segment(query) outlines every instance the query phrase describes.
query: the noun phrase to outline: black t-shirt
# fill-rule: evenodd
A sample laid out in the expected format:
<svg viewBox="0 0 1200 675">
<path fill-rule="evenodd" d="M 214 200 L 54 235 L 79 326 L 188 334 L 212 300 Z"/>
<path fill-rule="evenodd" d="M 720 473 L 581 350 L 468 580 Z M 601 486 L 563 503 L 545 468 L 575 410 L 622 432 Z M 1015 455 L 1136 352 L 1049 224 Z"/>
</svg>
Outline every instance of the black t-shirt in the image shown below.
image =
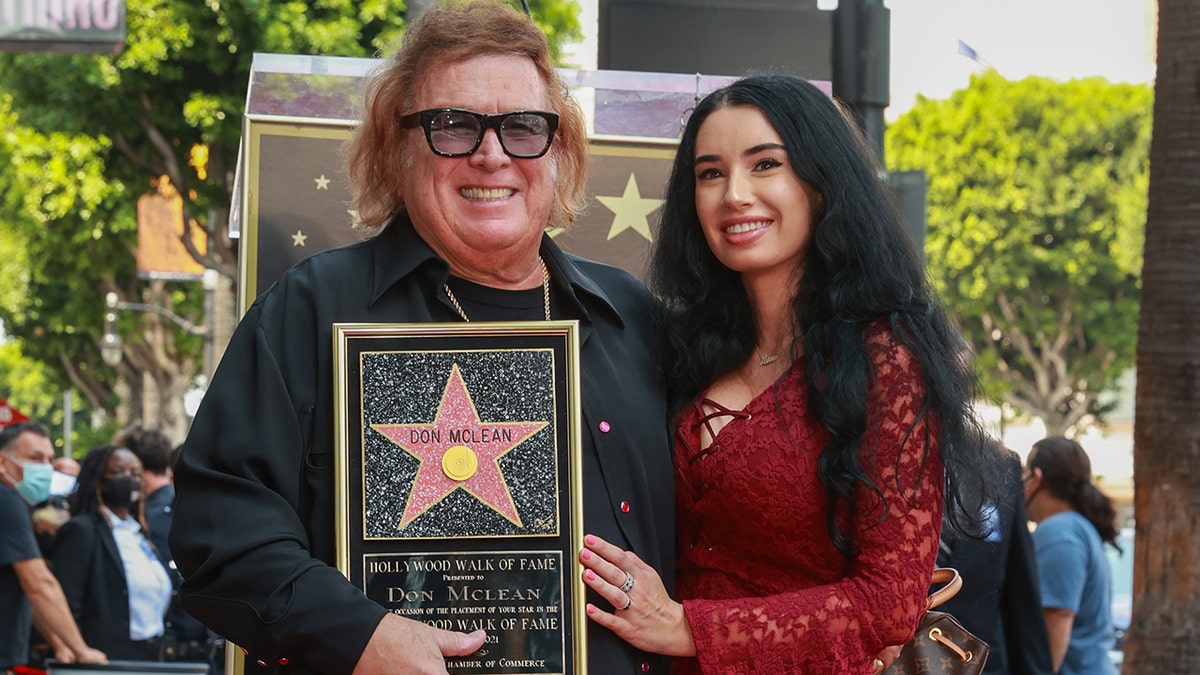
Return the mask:
<svg viewBox="0 0 1200 675">
<path fill-rule="evenodd" d="M 27 663 L 32 615 L 32 605 L 22 589 L 12 563 L 41 557 L 33 530 L 28 506 L 16 490 L 0 485 L 0 670 Z"/>
<path fill-rule="evenodd" d="M 448 279 L 447 284 L 471 321 L 535 321 L 544 319 L 544 299 L 542 287 L 514 291 L 497 289 L 452 276 Z M 554 307 L 552 307 L 552 318 L 554 318 Z"/>
</svg>

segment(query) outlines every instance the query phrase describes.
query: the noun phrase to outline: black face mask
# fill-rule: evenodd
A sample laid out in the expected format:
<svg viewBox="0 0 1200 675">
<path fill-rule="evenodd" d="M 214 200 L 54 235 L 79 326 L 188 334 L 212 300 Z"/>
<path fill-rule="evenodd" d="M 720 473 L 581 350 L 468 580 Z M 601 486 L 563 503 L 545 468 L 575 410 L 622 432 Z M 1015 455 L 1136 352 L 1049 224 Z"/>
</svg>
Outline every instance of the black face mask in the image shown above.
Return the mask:
<svg viewBox="0 0 1200 675">
<path fill-rule="evenodd" d="M 103 502 L 111 508 L 127 508 L 140 499 L 141 480 L 129 475 L 122 475 L 104 479 L 101 483 L 101 490 L 100 495 Z"/>
</svg>

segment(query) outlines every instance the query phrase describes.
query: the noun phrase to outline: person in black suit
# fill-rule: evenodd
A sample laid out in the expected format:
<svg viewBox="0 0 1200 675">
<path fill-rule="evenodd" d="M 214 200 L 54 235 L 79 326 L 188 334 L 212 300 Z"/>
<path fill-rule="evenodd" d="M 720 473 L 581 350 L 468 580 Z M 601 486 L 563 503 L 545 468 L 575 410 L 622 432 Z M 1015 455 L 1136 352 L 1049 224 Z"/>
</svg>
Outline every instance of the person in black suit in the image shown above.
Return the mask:
<svg viewBox="0 0 1200 675">
<path fill-rule="evenodd" d="M 52 567 L 85 640 L 103 650 L 112 659 L 152 661 L 160 660 L 163 644 L 164 618 L 171 596 L 171 582 L 148 537 L 144 517 L 142 466 L 136 455 L 124 447 L 103 445 L 92 449 L 83 460 L 77 488 L 71 499 L 72 518 L 58 530 L 55 541 Z"/>
<path fill-rule="evenodd" d="M 1003 454 L 1004 481 L 1001 502 L 985 512 L 983 520 L 985 530 L 979 539 L 959 533 L 954 527 L 944 526 L 937 563 L 939 567 L 952 567 L 958 570 L 963 580 L 962 590 L 938 609 L 954 616 L 971 632 L 989 644 L 990 653 L 983 672 L 998 675 L 1048 675 L 1052 672 L 1047 631 L 1041 608 L 1040 591 L 1034 548 L 1028 527 L 1021 481 L 1022 463 L 1016 454 L 993 441 L 993 451 Z"/>
<path fill-rule="evenodd" d="M 168 537 L 172 522 L 175 503 L 172 469 L 176 454 L 169 438 L 157 429 L 143 427 L 139 424 L 123 432 L 114 441 L 132 451 L 142 463 L 145 493 L 144 510 L 150 538 L 161 561 L 171 577 L 175 591 L 165 618 L 165 635 L 167 642 L 164 652 L 164 660 L 199 661 L 213 661 L 213 657 L 223 646 L 223 640 L 213 640 L 203 625 L 180 608 L 177 590 L 182 580 L 169 549 Z"/>
<path fill-rule="evenodd" d="M 546 232 L 569 225 L 585 204 L 587 137 L 584 117 L 553 70 L 545 37 L 531 20 L 503 1 L 474 2 L 433 7 L 407 26 L 401 49 L 381 64 L 366 87 L 363 118 L 346 151 L 359 228 L 374 235 L 362 242 L 316 254 L 292 268 L 250 306 L 231 339 L 198 411 L 175 469 L 177 502 L 169 545 L 185 580 L 180 589 L 184 609 L 249 652 L 249 662 L 287 672 L 332 675 L 392 672 L 446 673 L 445 657 L 472 654 L 490 635 L 449 631 L 394 613 L 350 583 L 338 568 L 333 324 L 577 320 L 579 324 L 579 393 L 583 528 L 636 553 L 674 588 L 674 494 L 665 387 L 661 369 L 659 304 L 642 283 L 623 270 L 569 255 Z M 592 673 L 666 672 L 668 659 L 632 647 L 595 623 L 587 627 L 587 657 Z"/>
<path fill-rule="evenodd" d="M 113 443 L 131 450 L 142 464 L 142 480 L 144 491 L 144 512 L 150 538 L 163 565 L 170 570 L 173 566 L 168 544 L 168 539 L 175 499 L 175 493 L 171 478 L 172 442 L 158 430 L 137 425 L 114 437 Z"/>
</svg>

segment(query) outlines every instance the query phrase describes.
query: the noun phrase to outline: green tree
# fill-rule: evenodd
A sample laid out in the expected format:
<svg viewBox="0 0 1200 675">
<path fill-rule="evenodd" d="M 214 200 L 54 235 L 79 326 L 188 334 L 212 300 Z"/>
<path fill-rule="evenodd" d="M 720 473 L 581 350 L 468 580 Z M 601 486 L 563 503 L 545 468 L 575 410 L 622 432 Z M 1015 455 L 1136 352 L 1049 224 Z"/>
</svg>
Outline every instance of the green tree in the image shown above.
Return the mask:
<svg viewBox="0 0 1200 675">
<path fill-rule="evenodd" d="M 62 455 L 67 444 L 66 433 L 66 404 L 61 388 L 53 383 L 53 376 L 44 365 L 25 356 L 22 349 L 23 343 L 18 340 L 9 340 L 0 345 L 0 396 L 34 420 L 44 424 L 49 428 L 56 447 L 56 454 Z M 88 449 L 110 438 L 117 429 L 112 422 L 95 426 L 80 423 L 77 416 L 71 426 L 70 448 L 74 457 L 79 458 Z M 88 409 L 87 403 L 72 399 L 71 411 L 74 415 L 83 416 Z"/>
<path fill-rule="evenodd" d="M 1111 84 L 1097 77 L 1061 83 L 1038 77 L 1012 82 L 992 71 L 972 78 L 970 85 L 947 100 L 922 100 L 887 130 L 886 155 L 891 170 L 924 170 L 929 178 L 927 253 L 929 274 L 960 321 L 964 336 L 975 351 L 987 393 L 1027 414 L 1043 419 L 1049 434 L 1063 434 L 1085 420 L 1101 421 L 1106 410 L 1099 397 L 1134 362 L 1142 243 L 1147 197 L 1152 91 L 1145 85 Z"/>
<path fill-rule="evenodd" d="M 135 275 L 136 200 L 164 175 L 183 197 L 186 247 L 199 262 L 221 274 L 217 306 L 226 316 L 216 326 L 232 326 L 237 271 L 235 242 L 228 237 L 228 205 L 250 67 L 255 52 L 365 57 L 384 51 L 403 31 L 405 0 L 239 0 L 127 0 L 128 37 L 124 49 L 115 55 L 0 54 L 0 129 L 8 130 L 0 141 L 0 246 L 29 246 L 16 280 L 0 281 L 15 292 L 0 299 L 0 315 L 10 334 L 25 339 L 26 353 L 55 372 L 57 382 L 77 387 L 92 405 L 115 414 L 119 399 L 131 403 L 131 415 L 181 438 L 185 425 L 181 396 L 196 372 L 202 340 L 181 332 L 158 315 L 119 313 L 124 355 L 116 371 L 101 364 L 98 348 L 103 329 L 103 297 L 113 291 L 124 301 L 155 304 L 202 326 L 203 291 L 196 282 L 141 281 Z M 579 39 L 578 6 L 569 0 L 533 0 L 532 12 L 558 51 L 564 42 Z M 214 340 L 223 346 L 228 330 L 217 330 Z M 202 232 L 208 238 L 206 251 L 197 246 Z"/>
<path fill-rule="evenodd" d="M 101 326 L 98 291 L 132 285 L 135 270 L 122 262 L 132 257 L 127 237 L 136 225 L 123 182 L 105 178 L 102 157 L 106 143 L 83 135 L 57 132 L 44 134 L 20 125 L 9 107 L 9 98 L 0 92 L 0 124 L 8 130 L 0 138 L 0 239 L 0 315 L 8 333 L 22 340 L 22 355 L 44 365 L 46 393 L 54 398 L 70 387 L 81 393 L 87 410 L 104 410 L 114 405 L 105 373 L 86 357 Z M 58 423 L 35 412 L 40 422 Z M 84 289 L 83 284 L 98 284 L 98 290 Z M 74 287 L 70 281 L 78 279 L 82 283 Z"/>
</svg>

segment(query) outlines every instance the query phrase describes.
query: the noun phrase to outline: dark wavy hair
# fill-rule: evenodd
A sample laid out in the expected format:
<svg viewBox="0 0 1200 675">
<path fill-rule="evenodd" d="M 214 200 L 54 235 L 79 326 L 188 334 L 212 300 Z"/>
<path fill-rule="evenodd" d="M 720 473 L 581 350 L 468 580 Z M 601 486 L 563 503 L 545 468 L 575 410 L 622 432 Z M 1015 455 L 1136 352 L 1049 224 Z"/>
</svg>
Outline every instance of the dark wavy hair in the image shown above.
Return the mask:
<svg viewBox="0 0 1200 675">
<path fill-rule="evenodd" d="M 945 495 L 953 523 L 965 532 L 977 532 L 979 507 L 993 496 L 994 482 L 989 476 L 994 459 L 985 451 L 981 432 L 971 412 L 976 380 L 964 344 L 927 284 L 922 263 L 903 228 L 861 134 L 829 96 L 803 79 L 781 75 L 750 76 L 711 93 L 698 103 L 685 128 L 671 174 L 649 270 L 650 283 L 670 311 L 668 375 L 674 410 L 694 399 L 709 383 L 748 360 L 755 347 L 755 317 L 739 274 L 721 264 L 706 244 L 695 206 L 695 144 L 700 127 L 714 110 L 745 105 L 761 111 L 782 139 L 793 172 L 822 196 L 823 203 L 813 215 L 810 238 L 803 253 L 802 272 L 789 292 L 795 325 L 800 326 L 792 352 L 805 354 L 804 367 L 813 413 L 831 438 L 819 456 L 818 475 L 828 495 L 827 529 L 838 550 L 850 558 L 858 554 L 857 542 L 836 522 L 837 505 L 845 503 L 852 518 L 859 517 L 854 485 L 860 483 L 883 498 L 860 464 L 861 446 L 868 423 L 868 390 L 873 374 L 864 336 L 871 325 L 882 321 L 919 362 L 926 394 L 912 430 L 924 420 L 933 418 L 946 474 Z"/>
<path fill-rule="evenodd" d="M 70 512 L 72 516 L 87 514 L 92 515 L 101 513 L 100 489 L 107 463 L 114 452 L 128 449 L 120 445 L 107 444 L 93 447 L 82 460 L 80 473 L 77 479 L 76 486 L 69 499 Z M 135 503 L 132 513 L 140 523 L 143 535 L 148 536 L 149 531 L 144 515 L 144 498 Z"/>
<path fill-rule="evenodd" d="M 1042 473 L 1041 489 L 1046 489 L 1051 495 L 1068 503 L 1095 527 L 1103 542 L 1108 543 L 1118 550 L 1123 550 L 1118 542 L 1117 513 L 1111 499 L 1107 496 L 1093 483 L 1090 459 L 1084 450 L 1076 441 L 1060 436 L 1052 436 L 1035 443 L 1027 461 L 1029 470 L 1040 469 Z"/>
</svg>

